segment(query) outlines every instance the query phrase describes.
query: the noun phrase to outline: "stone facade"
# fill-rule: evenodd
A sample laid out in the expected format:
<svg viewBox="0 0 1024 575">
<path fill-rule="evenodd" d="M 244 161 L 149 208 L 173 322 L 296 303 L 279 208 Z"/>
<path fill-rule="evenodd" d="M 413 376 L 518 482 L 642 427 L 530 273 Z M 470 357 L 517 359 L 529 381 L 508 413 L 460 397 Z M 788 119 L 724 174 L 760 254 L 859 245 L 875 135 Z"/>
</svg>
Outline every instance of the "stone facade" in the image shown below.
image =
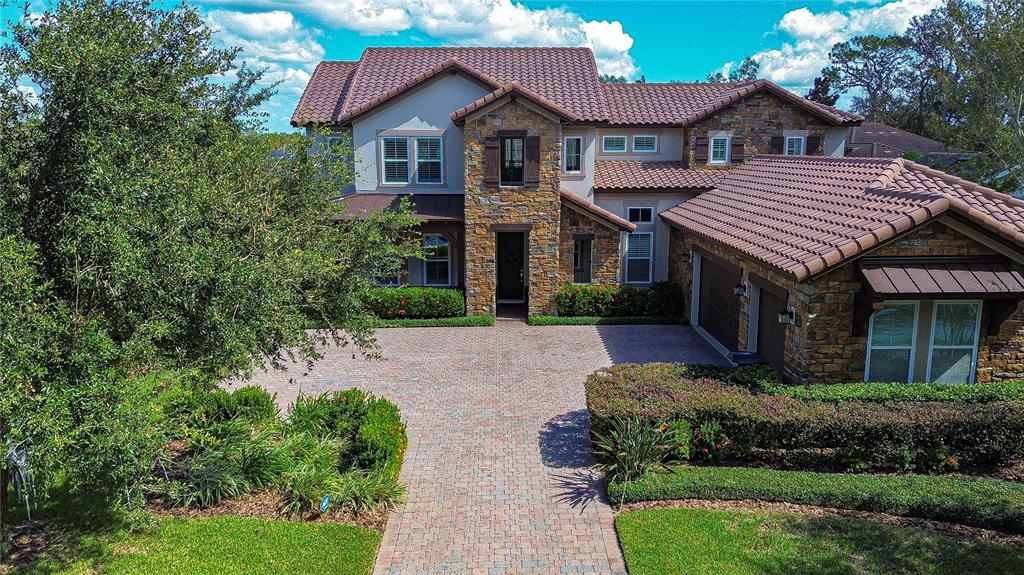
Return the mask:
<svg viewBox="0 0 1024 575">
<path fill-rule="evenodd" d="M 556 314 L 554 295 L 559 284 L 559 248 L 561 125 L 558 121 L 517 101 L 510 100 L 500 106 L 467 119 L 464 127 L 465 149 L 465 257 L 467 314 L 494 314 L 496 304 L 496 233 L 493 225 L 522 224 L 527 230 L 527 285 L 528 313 L 532 315 Z M 529 136 L 540 136 L 540 185 L 512 187 L 486 186 L 484 182 L 484 147 L 486 138 L 498 135 L 498 130 L 525 130 Z"/>
<path fill-rule="evenodd" d="M 561 209 L 560 232 L 560 284 L 568 284 L 574 282 L 573 261 L 574 238 L 578 234 L 592 235 L 592 278 L 591 283 L 616 285 L 620 283 L 620 273 L 622 260 L 621 247 L 621 232 L 597 221 L 564 205 Z"/>
<path fill-rule="evenodd" d="M 804 151 L 809 155 L 823 155 L 826 132 L 831 126 L 826 122 L 770 93 L 760 92 L 749 96 L 713 115 L 684 129 L 683 161 L 692 167 L 729 168 L 729 164 L 717 165 L 695 162 L 694 153 L 697 137 L 708 137 L 710 133 L 719 131 L 732 132 L 733 142 L 744 142 L 744 158 L 770 153 L 771 137 L 784 135 L 784 130 L 807 131 L 807 135 L 820 137 L 819 149 Z"/>
<path fill-rule="evenodd" d="M 867 329 L 859 336 L 853 335 L 854 295 L 862 286 L 853 264 L 844 265 L 808 282 L 797 283 L 790 277 L 715 244 L 673 228 L 670 246 L 670 280 L 682 284 L 689 299 L 692 280 L 691 264 L 682 260 L 682 255 L 695 248 L 743 269 L 744 278 L 749 282 L 753 273 L 788 292 L 790 305 L 796 310 L 795 323 L 786 327 L 784 378 L 795 383 L 836 383 L 863 380 L 867 347 Z M 1002 325 L 998 335 L 987 335 L 988 305 L 983 308 L 982 329 L 979 345 L 976 381 L 983 383 L 1024 377 L 1024 305 L 1020 306 Z M 873 256 L 950 256 L 995 255 L 992 250 L 976 240 L 938 223 L 932 223 L 869 254 Z M 749 318 L 749 298 L 745 294 L 740 301 L 741 310 L 738 349 L 746 349 Z M 1024 274 L 1024 266 L 1013 264 L 1014 268 Z"/>
</svg>

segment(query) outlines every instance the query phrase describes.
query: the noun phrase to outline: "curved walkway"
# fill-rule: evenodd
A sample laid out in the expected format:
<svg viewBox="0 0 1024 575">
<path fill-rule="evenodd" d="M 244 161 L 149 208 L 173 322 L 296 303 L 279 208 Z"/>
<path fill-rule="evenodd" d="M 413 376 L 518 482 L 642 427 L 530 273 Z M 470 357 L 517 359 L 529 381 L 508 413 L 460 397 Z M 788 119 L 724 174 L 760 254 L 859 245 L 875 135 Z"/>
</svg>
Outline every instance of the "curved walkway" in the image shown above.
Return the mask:
<svg viewBox="0 0 1024 575">
<path fill-rule="evenodd" d="M 347 349 L 331 348 L 310 371 L 301 366 L 256 375 L 252 381 L 275 392 L 282 406 L 293 402 L 298 393 L 313 394 L 356 386 L 396 400 L 408 425 L 410 443 L 400 479 L 408 487 L 407 502 L 390 515 L 373 574 L 381 575 L 626 573 L 600 480 L 588 471 L 592 463 L 583 383 L 590 372 L 613 363 L 661 361 L 716 363 L 722 359 L 693 329 L 679 326 L 587 326 L 531 327 L 519 322 L 500 322 L 495 328 L 414 328 L 377 331 L 383 360 L 367 360 Z"/>
</svg>

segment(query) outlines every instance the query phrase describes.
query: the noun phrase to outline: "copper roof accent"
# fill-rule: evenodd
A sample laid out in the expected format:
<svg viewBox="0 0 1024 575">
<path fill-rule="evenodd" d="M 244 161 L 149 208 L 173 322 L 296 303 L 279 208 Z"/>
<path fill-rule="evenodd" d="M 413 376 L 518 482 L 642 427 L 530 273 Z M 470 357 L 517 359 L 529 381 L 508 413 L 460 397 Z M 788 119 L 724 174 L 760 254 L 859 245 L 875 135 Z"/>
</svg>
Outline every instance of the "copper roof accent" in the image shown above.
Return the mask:
<svg viewBox="0 0 1024 575">
<path fill-rule="evenodd" d="M 667 223 L 734 249 L 793 276 L 799 281 L 820 273 L 950 210 L 1009 242 L 1024 247 L 1024 201 L 902 159 L 876 159 L 797 156 L 759 156 L 731 171 L 714 189 L 660 213 Z"/>
<path fill-rule="evenodd" d="M 563 119 L 574 121 L 582 120 L 575 113 L 565 108 L 533 91 L 513 82 L 508 84 L 461 108 L 450 114 L 450 118 L 453 122 L 457 122 L 481 108 L 506 96 L 512 97 L 519 95 L 528 99 L 555 113 Z"/>
<path fill-rule="evenodd" d="M 590 217 L 604 222 L 621 230 L 629 232 L 635 231 L 636 225 L 617 215 L 596 205 L 581 197 L 561 188 L 560 193 L 562 203 L 581 212 Z"/>
<path fill-rule="evenodd" d="M 594 186 L 595 191 L 666 190 L 710 190 L 727 174 L 726 170 L 716 169 L 691 169 L 681 162 L 673 161 L 650 161 L 612 160 L 612 161 L 595 161 Z"/>
<path fill-rule="evenodd" d="M 875 294 L 882 296 L 918 297 L 923 296 L 991 297 L 1024 297 L 1024 276 L 1001 263 L 993 263 L 962 261 L 956 258 L 948 258 L 948 262 L 925 258 L 907 258 L 903 260 L 862 260 L 858 266 L 865 280 Z"/>
<path fill-rule="evenodd" d="M 411 212 L 424 221 L 433 222 L 462 222 L 464 218 L 464 196 L 460 194 L 400 194 L 358 193 L 344 198 L 340 201 L 345 207 L 345 211 L 334 218 L 335 220 L 364 219 L 373 213 L 388 209 L 397 209 L 400 203 L 401 198 L 406 197 L 410 198 Z"/>
<path fill-rule="evenodd" d="M 326 123 L 334 121 L 340 114 L 348 93 L 354 74 L 359 62 L 353 61 L 322 61 L 317 66 L 300 99 L 291 119 L 292 125 L 297 126 L 312 123 Z"/>
</svg>

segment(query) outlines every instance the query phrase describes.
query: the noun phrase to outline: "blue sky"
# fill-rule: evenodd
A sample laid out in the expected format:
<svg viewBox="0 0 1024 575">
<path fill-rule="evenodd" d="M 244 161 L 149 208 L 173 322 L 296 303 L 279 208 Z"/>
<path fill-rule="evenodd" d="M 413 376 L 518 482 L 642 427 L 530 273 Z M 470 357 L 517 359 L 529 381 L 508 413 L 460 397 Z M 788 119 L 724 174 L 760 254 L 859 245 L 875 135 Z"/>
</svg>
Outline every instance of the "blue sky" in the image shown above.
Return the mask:
<svg viewBox="0 0 1024 575">
<path fill-rule="evenodd" d="M 886 34 L 904 31 L 911 18 L 936 8 L 942 0 L 837 0 L 815 1 L 776 0 L 632 1 L 432 0 L 203 0 L 196 2 L 210 24 L 217 29 L 219 43 L 244 48 L 242 57 L 252 65 L 267 68 L 267 80 L 280 81 L 279 92 L 265 108 L 268 114 L 267 128 L 276 131 L 289 130 L 288 119 L 316 63 L 324 59 L 356 59 L 367 46 L 513 45 L 589 46 L 594 50 L 600 71 L 635 78 L 642 74 L 650 81 L 693 81 L 752 56 L 760 62 L 762 76 L 803 94 L 826 62 L 829 48 L 835 43 L 865 33 Z"/>
</svg>

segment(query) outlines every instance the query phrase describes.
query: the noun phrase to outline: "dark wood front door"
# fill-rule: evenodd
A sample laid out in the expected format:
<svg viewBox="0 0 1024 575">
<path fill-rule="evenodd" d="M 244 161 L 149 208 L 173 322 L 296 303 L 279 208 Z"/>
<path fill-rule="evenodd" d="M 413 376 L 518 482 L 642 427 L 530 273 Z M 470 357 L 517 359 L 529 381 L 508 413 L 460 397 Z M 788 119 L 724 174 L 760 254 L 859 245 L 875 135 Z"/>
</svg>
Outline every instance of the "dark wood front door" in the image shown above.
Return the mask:
<svg viewBox="0 0 1024 575">
<path fill-rule="evenodd" d="M 739 299 L 733 291 L 738 275 L 738 271 L 732 271 L 721 265 L 717 264 L 707 257 L 702 257 L 700 267 L 700 280 L 698 325 L 704 329 L 722 345 L 730 351 L 736 351 L 738 342 L 740 308 Z"/>
<path fill-rule="evenodd" d="M 497 299 L 501 302 L 521 302 L 525 300 L 525 232 L 497 232 L 496 270 L 497 276 Z"/>
<path fill-rule="evenodd" d="M 772 367 L 780 371 L 783 370 L 786 328 L 786 324 L 780 324 L 778 320 L 779 312 L 785 308 L 787 302 L 779 295 L 762 288 L 759 291 L 756 351 L 769 362 Z"/>
</svg>

